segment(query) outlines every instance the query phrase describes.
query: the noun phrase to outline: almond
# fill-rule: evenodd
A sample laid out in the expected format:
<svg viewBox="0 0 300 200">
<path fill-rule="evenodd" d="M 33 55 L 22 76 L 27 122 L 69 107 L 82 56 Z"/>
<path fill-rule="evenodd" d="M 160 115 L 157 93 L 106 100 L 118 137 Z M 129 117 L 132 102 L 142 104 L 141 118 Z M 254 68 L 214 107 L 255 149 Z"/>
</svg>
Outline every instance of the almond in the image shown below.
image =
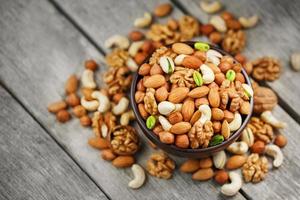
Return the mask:
<svg viewBox="0 0 300 200">
<path fill-rule="evenodd" d="M 151 66 L 147 63 L 143 63 L 145 64 L 141 65 L 138 71 L 138 74 L 144 76 L 148 75 L 150 72 Z"/>
<path fill-rule="evenodd" d="M 234 118 L 234 113 L 231 112 L 227 110 L 224 110 L 224 118 L 229 124 Z"/>
<path fill-rule="evenodd" d="M 56 113 L 56 117 L 57 121 L 62 122 L 60 123 L 65 123 L 65 122 L 69 121 L 70 117 L 71 117 L 68 111 L 66 110 L 61 110 Z"/>
<path fill-rule="evenodd" d="M 211 109 L 212 111 L 212 119 L 215 120 L 219 121 L 223 119 L 224 117 L 224 112 L 219 108 L 213 108 Z"/>
<path fill-rule="evenodd" d="M 212 169 L 213 168 L 208 168 L 206 169 L 200 169 L 193 174 L 192 177 L 193 180 L 203 181 L 211 179 L 213 177 L 214 173 Z"/>
<path fill-rule="evenodd" d="M 185 134 L 181 134 L 183 135 L 176 135 L 175 141 L 175 145 L 180 148 L 188 148 L 189 146 L 189 139 L 187 135 Z"/>
<path fill-rule="evenodd" d="M 103 149 L 107 149 L 109 148 L 109 144 L 108 140 L 107 140 L 103 138 L 97 137 L 92 137 L 94 138 L 90 138 L 88 141 L 88 144 L 94 148 L 101 149 L 99 150 Z"/>
<path fill-rule="evenodd" d="M 156 125 L 153 130 L 153 132 L 157 135 L 159 135 L 160 132 L 164 131 L 164 130 L 161 125 Z"/>
<path fill-rule="evenodd" d="M 55 102 L 49 105 L 48 107 L 48 111 L 52 113 L 57 113 L 59 111 L 67 108 L 67 103 L 64 101 L 57 101 L 59 102 Z"/>
<path fill-rule="evenodd" d="M 116 158 L 116 156 L 112 151 L 111 149 L 105 149 L 101 151 L 101 155 L 102 159 L 109 161 L 110 161 Z"/>
<path fill-rule="evenodd" d="M 153 75 L 149 77 L 145 80 L 144 79 L 143 85 L 147 88 L 158 88 L 165 84 L 166 82 L 165 77 L 163 75 L 157 74 L 155 75 Z"/>
<path fill-rule="evenodd" d="M 180 87 L 172 89 L 169 95 L 168 100 L 173 103 L 180 103 L 185 99 L 189 92 L 189 88 L 185 87 Z"/>
<path fill-rule="evenodd" d="M 149 115 L 146 110 L 144 106 L 144 104 L 140 103 L 139 105 L 138 103 L 138 108 L 141 115 L 143 119 L 146 119 Z"/>
<path fill-rule="evenodd" d="M 209 168 L 211 168 L 213 164 L 212 160 L 209 156 L 208 158 L 204 158 L 200 160 L 199 164 L 200 168 L 204 169 Z"/>
<path fill-rule="evenodd" d="M 80 100 L 78 96 L 74 93 L 69 94 L 66 98 L 66 102 L 69 106 L 73 107 L 78 105 L 80 104 Z"/>
<path fill-rule="evenodd" d="M 141 79 L 137 84 L 137 91 L 140 91 L 145 92 L 146 90 L 146 89 L 143 84 L 143 79 Z"/>
<path fill-rule="evenodd" d="M 200 67 L 203 63 L 200 59 L 195 56 L 187 56 L 183 59 L 182 66 L 183 66 L 187 68 L 195 69 L 199 69 Z"/>
<path fill-rule="evenodd" d="M 190 120 L 194 113 L 195 107 L 195 105 L 193 99 L 189 98 L 185 100 L 182 107 L 182 112 L 181 110 L 183 117 L 184 121 L 190 121 Z"/>
<path fill-rule="evenodd" d="M 222 125 L 220 121 L 214 121 L 213 123 L 213 127 L 214 133 L 219 133 L 221 130 Z"/>
<path fill-rule="evenodd" d="M 181 112 L 178 111 L 176 112 L 171 113 L 168 117 L 168 120 L 172 125 L 182 121 L 183 120 L 183 116 L 182 116 Z"/>
<path fill-rule="evenodd" d="M 201 97 L 203 98 L 198 98 L 195 100 L 195 104 L 196 108 L 199 108 L 199 106 L 205 104 L 205 105 L 209 105 L 208 99 L 205 97 Z"/>
<path fill-rule="evenodd" d="M 205 96 L 209 93 L 210 89 L 206 86 L 200 86 L 202 87 L 197 87 L 192 90 L 188 93 L 188 96 L 194 98 L 199 98 Z"/>
<path fill-rule="evenodd" d="M 217 83 L 215 84 L 221 85 L 222 83 L 225 79 L 225 75 L 222 73 L 218 73 L 216 74 L 215 75 L 215 80 L 213 80 Z"/>
<path fill-rule="evenodd" d="M 180 171 L 183 172 L 188 173 L 192 173 L 196 171 L 200 168 L 199 163 L 199 161 L 198 160 L 190 159 L 186 161 L 180 166 Z"/>
<path fill-rule="evenodd" d="M 144 62 L 148 55 L 147 54 L 142 52 L 138 52 L 134 57 L 134 61 L 135 61 L 137 65 L 140 65 Z"/>
<path fill-rule="evenodd" d="M 130 167 L 133 163 L 134 165 L 135 161 L 134 157 L 130 156 L 119 156 L 113 160 L 112 163 L 115 167 L 119 168 L 123 168 Z"/>
<path fill-rule="evenodd" d="M 213 25 L 211 24 L 204 24 L 206 25 L 202 25 L 200 28 L 201 33 L 204 35 L 209 36 L 213 31 L 214 33 L 215 29 Z"/>
<path fill-rule="evenodd" d="M 201 116 L 201 113 L 198 109 L 193 115 L 190 121 L 190 122 L 193 126 L 195 122 L 199 120 Z"/>
<path fill-rule="evenodd" d="M 193 54 L 194 51 L 193 48 L 188 45 L 184 43 L 175 43 L 172 45 L 172 49 L 175 53 L 180 54 L 184 54 L 186 55 Z"/>
<path fill-rule="evenodd" d="M 188 122 L 180 122 L 175 124 L 171 127 L 170 131 L 171 133 L 176 134 L 183 134 L 188 132 L 191 128 L 191 124 Z"/>
<path fill-rule="evenodd" d="M 169 3 L 164 3 L 159 5 L 155 8 L 154 13 L 154 15 L 158 17 L 163 17 L 169 15 L 172 10 L 172 5 Z"/>
<path fill-rule="evenodd" d="M 247 157 L 246 159 L 246 156 L 239 155 L 235 155 L 231 157 L 227 160 L 226 167 L 226 168 L 231 170 L 234 169 L 240 168 L 246 161 Z"/>
<path fill-rule="evenodd" d="M 230 128 L 228 123 L 225 119 L 222 124 L 221 131 L 222 136 L 223 134 L 224 139 L 228 139 L 230 135 Z"/>
<path fill-rule="evenodd" d="M 221 73 L 221 71 L 215 64 L 211 63 L 206 63 L 206 65 L 210 68 L 211 68 L 215 75 L 216 74 Z"/>
<path fill-rule="evenodd" d="M 151 68 L 150 71 L 150 75 L 160 74 L 163 75 L 164 73 L 162 69 L 158 64 L 154 64 Z"/>
<path fill-rule="evenodd" d="M 225 184 L 228 180 L 229 178 L 228 173 L 224 170 L 219 170 L 215 173 L 215 177 L 214 178 L 217 183 L 221 185 Z"/>
<path fill-rule="evenodd" d="M 140 91 L 136 91 L 135 96 L 135 101 L 136 103 L 140 103 L 143 102 L 144 96 L 145 98 L 145 93 Z"/>
<path fill-rule="evenodd" d="M 245 78 L 243 74 L 239 72 L 240 73 L 236 73 L 236 75 L 235 80 L 241 82 L 241 83 L 245 83 Z"/>
<path fill-rule="evenodd" d="M 174 142 L 174 135 L 172 133 L 165 131 L 161 131 L 163 132 L 159 132 L 159 138 L 162 143 L 169 144 L 173 144 Z"/>
<path fill-rule="evenodd" d="M 71 75 L 67 80 L 65 86 L 65 90 L 66 94 L 68 94 L 76 92 L 78 87 L 78 80 L 75 74 Z"/>
<path fill-rule="evenodd" d="M 160 102 L 165 101 L 168 97 L 168 92 L 165 86 L 163 86 L 159 88 L 155 91 L 155 97 L 158 102 Z"/>
<path fill-rule="evenodd" d="M 211 107 L 216 108 L 218 108 L 220 104 L 220 96 L 218 90 L 218 88 L 214 88 L 216 87 L 212 88 L 211 88 L 208 95 L 208 100 L 211 106 Z"/>
<path fill-rule="evenodd" d="M 251 147 L 251 152 L 254 153 L 262 154 L 264 152 L 265 148 L 265 143 L 262 141 L 259 140 L 255 142 Z"/>
</svg>

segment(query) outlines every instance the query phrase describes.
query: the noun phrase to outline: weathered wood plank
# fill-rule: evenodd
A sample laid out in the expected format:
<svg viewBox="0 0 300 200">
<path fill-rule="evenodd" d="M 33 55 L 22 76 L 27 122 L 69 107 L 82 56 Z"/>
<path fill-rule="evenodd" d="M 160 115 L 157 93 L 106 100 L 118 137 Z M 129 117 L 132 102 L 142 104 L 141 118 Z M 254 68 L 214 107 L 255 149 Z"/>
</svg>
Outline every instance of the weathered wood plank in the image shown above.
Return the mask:
<svg viewBox="0 0 300 200">
<path fill-rule="evenodd" d="M 0 199 L 108 199 L 96 185 L 58 145 L 34 120 L 1 86 L 0 89 L 0 145 Z"/>
<path fill-rule="evenodd" d="M 291 52 L 299 51 L 300 31 L 300 18 L 297 16 L 300 11 L 300 1 L 296 0 L 286 1 L 264 1 L 256 0 L 252 1 L 242 0 L 236 0 L 230 1 L 222 0 L 227 10 L 238 16 L 250 16 L 257 14 L 261 19 L 257 27 L 254 28 L 247 31 L 247 45 L 244 54 L 251 60 L 263 56 L 271 56 L 279 58 L 282 62 L 283 66 L 283 72 L 279 80 L 272 82 L 267 82 L 267 85 L 273 88 L 284 103 L 288 105 L 296 114 L 294 117 L 299 123 L 300 120 L 300 101 L 298 100 L 300 97 L 300 90 L 298 89 L 300 84 L 300 72 L 296 73 L 291 69 L 289 61 Z M 201 10 L 199 4 L 200 0 L 188 0 L 186 1 L 178 1 L 187 10 L 201 21 L 206 24 L 210 16 Z"/>
<path fill-rule="evenodd" d="M 0 23 L 1 27 L 0 42 L 1 47 L 0 54 L 0 79 L 28 109 L 37 119 L 94 180 L 112 199 L 180 199 L 187 198 L 194 199 L 198 198 L 213 199 L 224 199 L 225 197 L 219 195 L 219 188 L 211 183 L 193 183 L 190 177 L 176 172 L 174 179 L 169 181 L 159 180 L 153 177 L 149 177 L 145 186 L 139 190 L 134 191 L 128 188 L 127 185 L 132 176 L 130 169 L 122 170 L 114 169 L 111 164 L 104 161 L 99 158 L 99 152 L 88 146 L 86 142 L 88 137 L 92 136 L 92 131 L 88 129 L 83 129 L 75 119 L 64 125 L 56 123 L 54 119 L 47 111 L 46 107 L 49 103 L 61 98 L 63 93 L 63 88 L 64 82 L 69 75 L 75 72 L 79 73 L 83 60 L 87 58 L 94 57 L 102 59 L 101 55 L 95 49 L 83 36 L 46 1 L 36 1 L 29 0 L 25 1 L 7 1 L 2 3 L 0 9 L 1 13 Z M 149 146 L 144 145 L 142 152 L 138 156 L 138 162 L 143 165 L 151 151 Z M 234 199 L 244 199 L 239 193 Z"/>
</svg>

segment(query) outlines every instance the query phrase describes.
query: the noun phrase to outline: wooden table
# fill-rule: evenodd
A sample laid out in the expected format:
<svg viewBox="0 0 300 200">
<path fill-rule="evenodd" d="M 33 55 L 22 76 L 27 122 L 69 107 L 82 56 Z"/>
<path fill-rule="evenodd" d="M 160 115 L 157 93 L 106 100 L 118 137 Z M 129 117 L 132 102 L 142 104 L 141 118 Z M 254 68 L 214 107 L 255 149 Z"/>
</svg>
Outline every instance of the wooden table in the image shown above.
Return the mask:
<svg viewBox="0 0 300 200">
<path fill-rule="evenodd" d="M 132 176 L 130 169 L 118 170 L 99 158 L 99 151 L 93 149 L 87 145 L 86 141 L 92 134 L 91 130 L 82 128 L 75 119 L 64 125 L 56 123 L 54 117 L 49 114 L 46 108 L 49 103 L 61 98 L 64 92 L 63 86 L 66 79 L 72 73 L 80 74 L 84 59 L 93 58 L 100 62 L 103 70 L 105 70 L 103 57 L 107 51 L 102 43 L 111 35 L 116 33 L 127 34 L 132 28 L 133 20 L 147 11 L 152 11 L 156 4 L 169 0 L 156 0 L 148 1 L 130 0 L 126 1 L 98 0 L 83 1 L 79 0 L 13 0 L 9 1 L 1 0 L 0 5 L 0 146 L 0 199 L 169 199 L 227 199 L 219 193 L 221 188 L 212 181 L 204 182 L 194 182 L 189 175 L 176 171 L 172 180 L 160 180 L 149 176 L 146 185 L 137 191 L 126 187 Z M 248 31 L 248 44 L 245 53 L 250 59 L 262 55 L 271 55 L 279 58 L 283 61 L 284 71 L 279 81 L 265 84 L 276 91 L 280 99 L 279 103 L 274 112 L 277 117 L 288 123 L 288 127 L 281 132 L 288 137 L 289 143 L 283 150 L 285 157 L 283 166 L 276 170 L 271 170 L 265 181 L 257 184 L 245 184 L 237 195 L 231 199 L 300 199 L 300 151 L 298 145 L 300 138 L 300 74 L 292 71 L 288 63 L 290 53 L 300 48 L 300 0 L 280 1 L 270 1 L 224 0 L 225 7 L 238 16 L 258 14 L 261 20 L 258 26 Z M 198 0 L 173 0 L 174 8 L 172 15 L 177 18 L 185 13 L 192 14 L 204 23 L 208 21 L 208 16 L 199 9 Z M 138 163 L 144 165 L 152 150 L 146 144 L 138 156 Z M 175 158 L 180 163 L 183 159 Z"/>
</svg>

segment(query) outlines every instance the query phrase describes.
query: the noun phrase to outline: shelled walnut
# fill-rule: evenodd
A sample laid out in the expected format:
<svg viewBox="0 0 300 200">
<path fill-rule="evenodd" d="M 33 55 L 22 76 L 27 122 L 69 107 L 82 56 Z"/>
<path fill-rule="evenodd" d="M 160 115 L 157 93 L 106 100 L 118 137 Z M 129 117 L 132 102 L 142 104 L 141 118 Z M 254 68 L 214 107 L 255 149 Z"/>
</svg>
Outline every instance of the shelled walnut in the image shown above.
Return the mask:
<svg viewBox="0 0 300 200">
<path fill-rule="evenodd" d="M 175 162 L 164 153 L 156 153 L 152 154 L 147 162 L 147 170 L 150 175 L 151 173 L 151 175 L 159 178 L 168 179 L 172 177 L 173 170 L 175 169 Z"/>
<path fill-rule="evenodd" d="M 252 75 L 255 79 L 260 81 L 261 80 L 273 81 L 279 78 L 281 71 L 281 64 L 278 59 L 276 59 L 272 57 L 263 57 L 252 61 L 253 67 Z"/>
<path fill-rule="evenodd" d="M 234 55 L 240 52 L 244 49 L 246 42 L 246 37 L 245 33 L 241 30 L 236 31 L 232 30 L 229 30 L 226 34 L 222 42 L 222 47 L 225 51 L 229 52 L 229 53 Z"/>
<path fill-rule="evenodd" d="M 156 100 L 154 96 L 155 92 L 156 91 L 152 88 L 148 88 L 146 92 L 146 94 L 144 98 L 145 105 L 145 109 L 149 114 L 153 115 L 157 114 L 158 110 L 158 108 Z"/>
<path fill-rule="evenodd" d="M 176 57 L 176 54 L 174 53 L 168 48 L 164 46 L 162 47 L 161 47 L 155 50 L 155 51 L 152 55 L 149 60 L 149 64 L 151 65 L 158 64 L 159 59 L 163 56 L 167 56 L 173 59 Z"/>
<path fill-rule="evenodd" d="M 181 17 L 178 22 L 179 22 L 179 29 L 181 33 L 181 41 L 186 41 L 191 39 L 199 34 L 199 22 L 194 18 L 190 16 L 184 15 L 186 16 Z"/>
<path fill-rule="evenodd" d="M 121 67 L 126 65 L 126 62 L 129 57 L 129 55 L 127 51 L 120 49 L 116 49 L 114 50 L 106 56 L 106 63 L 111 67 L 117 67 L 115 68 Z"/>
<path fill-rule="evenodd" d="M 254 112 L 259 113 L 261 113 L 267 110 L 271 110 L 277 105 L 278 101 L 276 94 L 270 89 L 265 87 L 255 86 L 254 89 Z M 254 84 L 253 85 L 254 87 Z"/>
<path fill-rule="evenodd" d="M 190 145 L 192 149 L 198 148 L 200 147 L 205 148 L 208 146 L 212 136 L 213 136 L 213 125 L 211 121 L 207 121 L 204 125 L 202 124 L 199 121 L 195 123 L 189 132 L 188 135 L 190 141 Z"/>
<path fill-rule="evenodd" d="M 193 88 L 195 87 L 195 83 L 193 77 L 193 72 L 196 70 L 182 67 L 175 67 L 175 71 L 174 72 L 170 77 L 170 81 L 172 84 L 176 84 L 180 87 L 184 87 Z"/>
<path fill-rule="evenodd" d="M 119 155 L 131 155 L 135 153 L 138 149 L 139 145 L 139 139 L 138 135 L 133 127 L 129 126 L 124 126 L 121 125 L 117 126 L 111 131 L 109 135 L 110 145 L 113 152 Z"/>
<path fill-rule="evenodd" d="M 248 158 L 242 169 L 242 173 L 246 182 L 250 182 L 256 183 L 262 181 L 265 177 L 268 171 L 268 163 L 267 158 L 263 156 L 261 157 L 259 157 L 259 155 L 255 153 L 252 153 Z"/>
<path fill-rule="evenodd" d="M 250 121 L 247 125 L 247 127 L 249 127 L 253 133 L 256 139 L 258 139 L 263 141 L 266 143 L 270 143 L 272 140 L 274 136 L 273 131 L 273 129 L 271 125 L 264 122 L 264 121 L 257 117 L 251 117 Z"/>
<path fill-rule="evenodd" d="M 172 30 L 167 25 L 161 24 L 155 24 L 151 25 L 150 29 L 147 34 L 147 38 L 148 38 L 156 42 L 160 42 L 166 44 L 170 44 L 176 42 L 180 40 L 180 33 Z"/>
</svg>

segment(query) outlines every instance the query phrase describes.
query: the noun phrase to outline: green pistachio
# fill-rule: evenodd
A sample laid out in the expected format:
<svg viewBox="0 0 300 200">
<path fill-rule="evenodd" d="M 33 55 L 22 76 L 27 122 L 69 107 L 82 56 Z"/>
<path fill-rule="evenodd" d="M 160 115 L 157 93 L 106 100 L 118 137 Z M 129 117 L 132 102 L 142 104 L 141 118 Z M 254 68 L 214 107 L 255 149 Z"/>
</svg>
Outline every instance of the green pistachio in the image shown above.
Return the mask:
<svg viewBox="0 0 300 200">
<path fill-rule="evenodd" d="M 203 51 L 205 52 L 209 50 L 210 48 L 209 44 L 202 42 L 197 42 L 194 44 L 194 48 L 198 50 Z"/>
<path fill-rule="evenodd" d="M 173 73 L 174 69 L 173 67 L 172 69 L 172 66 L 169 60 L 170 59 L 167 59 L 168 65 L 168 74 L 169 74 Z"/>
<path fill-rule="evenodd" d="M 229 81 L 234 81 L 235 79 L 236 74 L 234 70 L 228 70 L 226 73 L 226 79 L 231 80 Z"/>
<path fill-rule="evenodd" d="M 220 144 L 224 141 L 224 137 L 221 135 L 215 135 L 211 140 L 209 144 L 209 146 L 214 146 Z"/>
<path fill-rule="evenodd" d="M 201 75 L 198 71 L 194 71 L 193 73 L 193 77 L 194 81 L 195 82 L 197 86 L 202 86 L 203 82 L 202 76 Z"/>
<path fill-rule="evenodd" d="M 148 129 L 153 129 L 156 123 L 156 119 L 155 116 L 149 116 L 146 121 L 146 125 Z"/>
</svg>

